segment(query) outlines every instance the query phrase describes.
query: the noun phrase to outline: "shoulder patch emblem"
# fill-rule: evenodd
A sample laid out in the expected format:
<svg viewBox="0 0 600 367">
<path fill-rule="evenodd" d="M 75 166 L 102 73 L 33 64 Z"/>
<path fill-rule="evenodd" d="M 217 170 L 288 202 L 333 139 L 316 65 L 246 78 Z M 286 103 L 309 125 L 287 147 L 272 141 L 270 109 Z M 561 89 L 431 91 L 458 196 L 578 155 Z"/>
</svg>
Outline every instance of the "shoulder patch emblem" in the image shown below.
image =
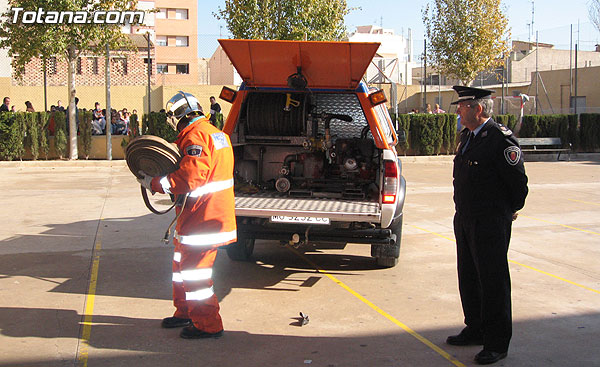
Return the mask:
<svg viewBox="0 0 600 367">
<path fill-rule="evenodd" d="M 515 146 L 509 146 L 504 150 L 504 154 L 505 158 L 509 165 L 514 166 L 520 161 L 521 155 L 521 151 L 519 147 Z"/>
<path fill-rule="evenodd" d="M 501 124 L 498 124 L 499 127 L 502 133 L 506 136 L 510 136 L 514 133 L 512 131 L 505 126 Z"/>
<path fill-rule="evenodd" d="M 187 147 L 186 146 L 185 151 L 186 155 L 193 156 L 200 156 L 202 152 L 203 148 L 202 146 L 198 145 L 191 145 Z"/>
<path fill-rule="evenodd" d="M 214 142 L 215 150 L 218 150 L 224 148 L 229 147 L 228 141 L 224 133 L 222 132 L 218 132 L 220 133 L 215 133 L 211 134 L 211 136 Z"/>
</svg>

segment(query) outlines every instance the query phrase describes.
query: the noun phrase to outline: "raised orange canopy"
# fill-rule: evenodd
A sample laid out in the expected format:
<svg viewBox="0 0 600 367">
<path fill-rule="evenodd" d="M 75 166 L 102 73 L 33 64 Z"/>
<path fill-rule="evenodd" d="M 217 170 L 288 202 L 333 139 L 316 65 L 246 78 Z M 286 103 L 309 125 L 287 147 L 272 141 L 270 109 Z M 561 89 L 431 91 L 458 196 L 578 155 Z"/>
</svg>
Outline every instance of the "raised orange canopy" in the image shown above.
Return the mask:
<svg viewBox="0 0 600 367">
<path fill-rule="evenodd" d="M 299 67 L 307 80 L 309 88 L 332 88 L 355 89 L 360 81 L 379 46 L 379 43 L 353 42 L 284 41 L 280 40 L 253 40 L 219 39 L 220 44 L 247 86 L 262 87 L 287 87 L 287 80 L 289 76 L 297 72 Z"/>
</svg>

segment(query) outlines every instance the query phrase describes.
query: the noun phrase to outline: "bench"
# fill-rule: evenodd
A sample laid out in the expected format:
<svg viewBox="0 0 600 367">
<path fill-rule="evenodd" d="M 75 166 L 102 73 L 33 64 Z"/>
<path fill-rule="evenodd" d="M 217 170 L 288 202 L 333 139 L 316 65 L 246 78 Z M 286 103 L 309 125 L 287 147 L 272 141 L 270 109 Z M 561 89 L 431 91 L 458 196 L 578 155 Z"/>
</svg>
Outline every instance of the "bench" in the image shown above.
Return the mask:
<svg viewBox="0 0 600 367">
<path fill-rule="evenodd" d="M 558 161 L 562 152 L 567 152 L 568 156 L 568 160 L 570 161 L 570 152 L 572 147 L 570 143 L 568 148 L 562 148 L 562 143 L 560 137 L 542 137 L 540 138 L 518 138 L 519 143 L 521 147 L 521 151 L 525 153 L 532 153 L 536 152 L 540 153 L 549 152 L 558 152 L 557 159 Z"/>
</svg>

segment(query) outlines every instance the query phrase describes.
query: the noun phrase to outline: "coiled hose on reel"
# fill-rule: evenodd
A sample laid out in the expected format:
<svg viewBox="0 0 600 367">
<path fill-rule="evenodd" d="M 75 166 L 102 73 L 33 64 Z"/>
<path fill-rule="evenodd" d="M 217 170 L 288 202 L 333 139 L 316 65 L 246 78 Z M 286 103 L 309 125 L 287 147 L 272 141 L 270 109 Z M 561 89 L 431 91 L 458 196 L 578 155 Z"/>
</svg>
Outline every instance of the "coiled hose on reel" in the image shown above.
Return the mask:
<svg viewBox="0 0 600 367">
<path fill-rule="evenodd" d="M 151 177 L 164 176 L 174 171 L 179 168 L 179 162 L 181 158 L 181 154 L 177 146 L 168 142 L 160 137 L 149 135 L 145 135 L 134 138 L 128 145 L 125 150 L 126 161 L 129 169 L 137 178 L 144 178 L 139 174 L 140 170 Z M 146 206 L 151 212 L 160 215 L 167 213 L 176 205 L 175 201 L 172 206 L 163 211 L 159 211 L 152 206 L 148 197 L 147 190 L 142 186 L 140 186 L 143 199 Z M 167 243 L 171 228 L 177 217 L 171 223 L 165 235 L 164 239 Z M 185 207 L 185 199 L 183 205 Z"/>
</svg>

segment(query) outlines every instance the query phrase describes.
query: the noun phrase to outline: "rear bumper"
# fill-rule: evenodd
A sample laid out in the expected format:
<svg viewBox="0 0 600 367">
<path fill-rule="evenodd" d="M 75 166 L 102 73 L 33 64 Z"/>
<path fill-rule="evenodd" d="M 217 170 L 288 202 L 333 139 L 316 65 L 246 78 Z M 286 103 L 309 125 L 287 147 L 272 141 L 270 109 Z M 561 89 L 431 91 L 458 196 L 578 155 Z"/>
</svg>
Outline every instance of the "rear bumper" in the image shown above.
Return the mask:
<svg viewBox="0 0 600 367">
<path fill-rule="evenodd" d="M 254 224 L 244 224 L 238 222 L 237 233 L 238 231 L 238 238 L 248 238 L 270 240 L 290 241 L 296 233 L 300 242 L 323 242 L 353 243 L 384 245 L 393 245 L 395 242 L 391 235 L 392 231 L 388 229 L 375 228 L 371 229 L 358 229 L 354 230 L 346 228 L 338 228 L 327 226 L 314 225 L 310 226 L 291 224 L 279 224 L 266 226 Z"/>
</svg>

